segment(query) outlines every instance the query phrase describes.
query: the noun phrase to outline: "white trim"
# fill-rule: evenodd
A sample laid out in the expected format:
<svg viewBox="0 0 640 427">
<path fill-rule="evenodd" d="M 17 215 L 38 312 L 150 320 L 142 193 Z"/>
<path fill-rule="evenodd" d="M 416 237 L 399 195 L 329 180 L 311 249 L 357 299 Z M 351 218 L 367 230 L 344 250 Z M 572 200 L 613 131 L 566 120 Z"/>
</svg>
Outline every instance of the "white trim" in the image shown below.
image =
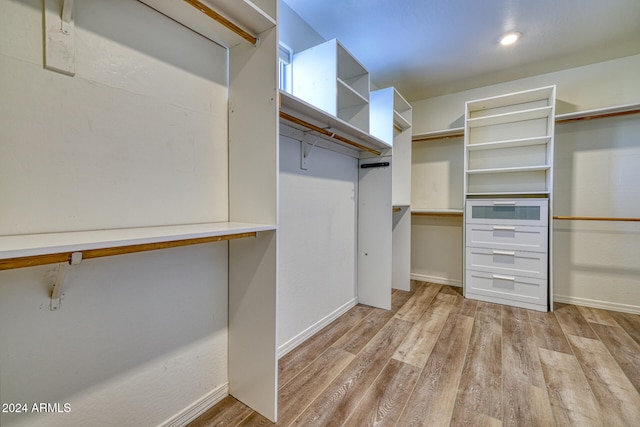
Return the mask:
<svg viewBox="0 0 640 427">
<path fill-rule="evenodd" d="M 180 412 L 159 425 L 159 427 L 180 427 L 185 426 L 207 411 L 209 409 L 229 395 L 229 383 L 225 382 Z"/>
<path fill-rule="evenodd" d="M 452 286 L 457 287 L 462 287 L 462 280 L 457 280 L 440 277 L 434 276 L 423 275 L 414 273 L 411 273 L 410 277 L 412 281 L 413 280 L 422 281 L 432 283 Z"/>
<path fill-rule="evenodd" d="M 278 359 L 279 359 L 294 349 L 303 342 L 309 338 L 350 309 L 354 307 L 358 302 L 356 298 L 354 298 L 338 308 L 328 315 L 323 318 L 288 341 L 278 347 Z"/>
<path fill-rule="evenodd" d="M 636 314 L 640 314 L 640 306 L 636 305 L 632 305 L 592 299 L 577 297 L 562 295 L 554 295 L 554 302 L 557 302 L 582 306 L 627 313 Z"/>
</svg>

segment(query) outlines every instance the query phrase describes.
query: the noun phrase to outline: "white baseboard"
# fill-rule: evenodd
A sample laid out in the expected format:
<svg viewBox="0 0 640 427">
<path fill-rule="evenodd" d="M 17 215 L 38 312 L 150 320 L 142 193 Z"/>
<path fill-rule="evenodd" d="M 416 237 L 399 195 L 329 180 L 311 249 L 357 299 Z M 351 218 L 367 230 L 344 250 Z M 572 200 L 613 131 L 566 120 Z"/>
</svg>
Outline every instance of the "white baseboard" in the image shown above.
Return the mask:
<svg viewBox="0 0 640 427">
<path fill-rule="evenodd" d="M 599 300 L 555 294 L 554 297 L 554 302 L 558 302 L 601 309 L 634 314 L 640 314 L 640 306 L 624 304 Z"/>
<path fill-rule="evenodd" d="M 213 406 L 229 395 L 229 384 L 226 382 L 186 408 L 163 423 L 158 426 L 161 427 L 180 427 L 185 426 L 204 413 Z"/>
<path fill-rule="evenodd" d="M 462 287 L 462 281 L 458 280 L 454 280 L 440 277 L 424 275 L 419 274 L 411 273 L 410 277 L 412 281 L 413 280 L 421 281 L 438 284 L 453 286 L 458 287 Z"/>
<path fill-rule="evenodd" d="M 358 301 L 355 298 L 344 304 L 326 316 L 285 343 L 278 347 L 278 359 L 282 357 L 323 328 L 356 305 Z"/>
</svg>

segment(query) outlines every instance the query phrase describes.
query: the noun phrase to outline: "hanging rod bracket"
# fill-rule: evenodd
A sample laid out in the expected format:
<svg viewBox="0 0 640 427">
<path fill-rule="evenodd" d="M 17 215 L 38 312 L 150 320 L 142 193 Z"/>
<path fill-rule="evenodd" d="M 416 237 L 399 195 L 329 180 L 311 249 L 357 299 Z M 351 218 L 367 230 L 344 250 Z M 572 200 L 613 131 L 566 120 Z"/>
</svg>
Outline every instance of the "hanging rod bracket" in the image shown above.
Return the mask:
<svg viewBox="0 0 640 427">
<path fill-rule="evenodd" d="M 61 11 L 60 8 L 60 0 L 44 0 L 43 4 L 44 12 L 44 42 L 45 46 L 44 53 L 44 67 L 49 70 L 72 76 L 75 76 L 75 27 L 73 15 L 74 4 L 74 0 L 63 0 Z"/>
<path fill-rule="evenodd" d="M 52 311 L 57 311 L 61 305 L 61 301 L 64 297 L 64 282 L 70 265 L 77 265 L 81 263 L 82 259 L 82 252 L 75 252 L 71 254 L 70 262 L 66 263 L 59 263 L 55 281 L 53 285 L 53 289 L 51 294 L 50 309 Z"/>
</svg>

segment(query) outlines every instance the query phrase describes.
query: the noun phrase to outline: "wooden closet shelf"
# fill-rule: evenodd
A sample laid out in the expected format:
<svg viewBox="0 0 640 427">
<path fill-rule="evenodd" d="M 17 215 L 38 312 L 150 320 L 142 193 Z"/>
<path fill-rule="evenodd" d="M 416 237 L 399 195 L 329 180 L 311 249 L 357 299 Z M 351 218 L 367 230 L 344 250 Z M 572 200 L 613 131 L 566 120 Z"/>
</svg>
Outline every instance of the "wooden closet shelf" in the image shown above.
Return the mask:
<svg viewBox="0 0 640 427">
<path fill-rule="evenodd" d="M 120 229 L 5 236 L 0 236 L 0 270 L 12 269 L 64 262 L 70 262 L 73 253 L 82 252 L 82 259 L 87 259 L 148 251 L 201 244 L 256 236 L 258 232 L 274 230 L 275 226 L 256 224 L 232 223 L 208 223 L 200 224 Z"/>
<path fill-rule="evenodd" d="M 243 29 L 220 14 L 199 1 L 197 0 L 183 0 L 188 4 L 192 6 L 206 15 L 249 42 L 254 45 L 258 42 L 258 38 Z"/>
</svg>

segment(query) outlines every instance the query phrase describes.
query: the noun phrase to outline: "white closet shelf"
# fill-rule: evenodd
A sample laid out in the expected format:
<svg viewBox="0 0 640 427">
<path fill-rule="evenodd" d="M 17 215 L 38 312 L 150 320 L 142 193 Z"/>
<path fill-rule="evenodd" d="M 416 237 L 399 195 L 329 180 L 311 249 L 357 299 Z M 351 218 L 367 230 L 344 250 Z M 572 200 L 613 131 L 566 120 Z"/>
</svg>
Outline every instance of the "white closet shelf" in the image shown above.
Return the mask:
<svg viewBox="0 0 640 427">
<path fill-rule="evenodd" d="M 264 12 L 249 0 L 218 0 L 214 2 L 210 0 L 186 0 L 182 1 L 168 0 L 138 0 L 152 8 L 209 39 L 228 48 L 231 48 L 241 43 L 251 43 L 251 37 L 257 38 L 259 34 L 271 28 L 275 27 L 276 23 L 275 19 Z M 214 14 L 222 16 L 220 21 L 200 9 L 202 8 L 212 10 Z M 228 26 L 220 22 L 225 20 L 230 22 L 232 26 L 237 26 L 236 31 Z"/>
<path fill-rule="evenodd" d="M 552 106 L 547 106 L 518 111 L 492 115 L 483 117 L 473 118 L 467 120 L 468 127 L 471 128 L 495 125 L 511 123 L 515 122 L 545 118 L 552 114 L 553 108 Z"/>
<path fill-rule="evenodd" d="M 555 117 L 556 124 L 560 124 L 583 120 L 611 117 L 613 116 L 635 114 L 640 113 L 640 104 L 626 104 L 624 105 L 587 110 L 570 113 L 557 114 Z M 441 140 L 449 138 L 464 137 L 464 127 L 453 128 L 438 130 L 416 134 L 413 134 L 412 139 L 413 142 L 419 142 L 437 140 Z"/>
<path fill-rule="evenodd" d="M 466 196 L 489 196 L 493 197 L 506 196 L 547 196 L 551 193 L 546 190 L 540 190 L 538 191 L 503 191 L 481 192 L 468 192 Z"/>
<path fill-rule="evenodd" d="M 398 127 L 401 131 L 403 131 L 410 128 L 412 125 L 402 114 L 396 111 L 394 111 L 394 125 Z"/>
<path fill-rule="evenodd" d="M 466 148 L 470 151 L 486 150 L 493 149 L 512 148 L 528 146 L 539 145 L 544 145 L 550 142 L 552 136 L 544 136 L 540 137 L 537 137 L 497 141 L 481 143 L 477 143 L 469 144 Z"/>
<path fill-rule="evenodd" d="M 5 269 L 61 262 L 65 261 L 67 255 L 76 252 L 101 251 L 94 254 L 83 254 L 83 259 L 173 247 L 255 236 L 257 232 L 275 230 L 275 225 L 255 224 L 228 222 L 210 223 L 99 230 L 0 236 L 0 270 Z M 22 258 L 44 257 L 36 261 L 23 265 Z"/>
<path fill-rule="evenodd" d="M 531 172 L 540 171 L 545 171 L 550 169 L 552 167 L 549 165 L 538 165 L 534 166 L 510 167 L 501 168 L 479 169 L 467 170 L 467 174 L 480 174 L 503 173 Z"/>
<path fill-rule="evenodd" d="M 392 147 L 383 141 L 340 119 L 284 91 L 280 91 L 280 104 L 281 118 L 287 121 L 289 125 L 297 129 L 307 132 L 314 130 L 300 122 L 304 122 L 315 127 L 324 130 L 323 133 L 315 132 L 315 134 L 329 141 L 352 149 L 355 148 L 361 151 L 367 151 L 377 155 L 381 154 L 381 150 L 386 150 Z M 283 113 L 298 121 L 292 121 L 287 117 L 283 117 Z M 335 134 L 332 138 L 331 134 Z M 344 141 L 346 139 L 351 142 Z"/>
<path fill-rule="evenodd" d="M 354 106 L 363 106 L 368 104 L 369 100 L 360 93 L 350 86 L 341 80 L 337 78 L 338 90 L 338 110 Z"/>
</svg>

